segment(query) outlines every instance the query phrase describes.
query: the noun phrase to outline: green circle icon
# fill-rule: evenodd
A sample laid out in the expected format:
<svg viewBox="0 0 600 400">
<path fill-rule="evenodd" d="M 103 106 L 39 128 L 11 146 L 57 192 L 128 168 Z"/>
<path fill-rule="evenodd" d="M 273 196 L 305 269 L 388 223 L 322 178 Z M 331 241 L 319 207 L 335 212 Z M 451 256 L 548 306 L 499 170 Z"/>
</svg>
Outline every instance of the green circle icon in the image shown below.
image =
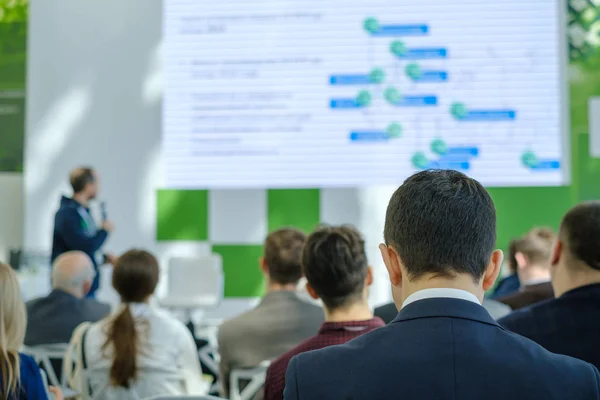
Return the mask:
<svg viewBox="0 0 600 400">
<path fill-rule="evenodd" d="M 539 162 L 535 153 L 531 151 L 527 151 L 521 156 L 521 160 L 524 165 L 529 168 L 535 167 Z"/>
<path fill-rule="evenodd" d="M 418 79 L 422 76 L 422 72 L 420 67 L 419 65 L 415 63 L 411 63 L 406 66 L 405 71 L 406 75 L 411 79 L 414 80 Z"/>
<path fill-rule="evenodd" d="M 402 127 L 399 123 L 395 122 L 393 122 L 387 127 L 386 132 L 389 138 L 397 138 L 401 137 L 402 133 Z"/>
<path fill-rule="evenodd" d="M 383 82 L 385 78 L 385 72 L 380 68 L 374 68 L 369 74 L 369 80 L 373 83 L 379 84 Z"/>
<path fill-rule="evenodd" d="M 380 28 L 380 27 L 379 23 L 377 19 L 373 17 L 370 17 L 365 19 L 364 24 L 364 28 L 367 32 L 372 33 L 378 32 Z"/>
<path fill-rule="evenodd" d="M 400 91 L 397 88 L 393 87 L 387 87 L 384 92 L 384 96 L 387 101 L 392 104 L 395 104 L 399 102 L 401 97 Z"/>
<path fill-rule="evenodd" d="M 440 155 L 444 155 L 447 151 L 448 147 L 446 143 L 446 142 L 441 139 L 436 139 L 432 141 L 431 145 L 431 149 L 433 153 Z"/>
<path fill-rule="evenodd" d="M 468 112 L 467 108 L 464 103 L 456 102 L 451 105 L 450 112 L 453 116 L 453 117 L 457 119 L 461 119 L 465 117 L 466 116 Z"/>
<path fill-rule="evenodd" d="M 390 51 L 395 55 L 400 57 L 405 55 L 406 54 L 408 50 L 406 45 L 403 41 L 395 40 L 397 41 L 393 41 L 390 45 Z"/>
<path fill-rule="evenodd" d="M 357 103 L 362 107 L 366 107 L 370 105 L 372 98 L 371 93 L 368 91 L 364 90 L 359 92 L 356 98 Z"/>
<path fill-rule="evenodd" d="M 417 152 L 412 156 L 411 161 L 414 167 L 418 169 L 425 169 L 429 163 L 429 161 L 425 155 L 425 154 L 421 152 Z"/>
</svg>

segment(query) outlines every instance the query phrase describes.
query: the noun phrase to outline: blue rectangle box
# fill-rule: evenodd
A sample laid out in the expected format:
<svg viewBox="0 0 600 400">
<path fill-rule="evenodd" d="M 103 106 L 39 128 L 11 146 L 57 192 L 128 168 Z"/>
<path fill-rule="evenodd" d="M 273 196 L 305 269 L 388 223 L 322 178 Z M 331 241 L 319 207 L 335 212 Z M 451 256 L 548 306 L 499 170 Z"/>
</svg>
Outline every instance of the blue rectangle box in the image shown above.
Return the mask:
<svg viewBox="0 0 600 400">
<path fill-rule="evenodd" d="M 402 55 L 397 55 L 397 57 L 403 60 L 410 60 L 433 59 L 443 59 L 447 58 L 448 54 L 447 49 L 443 48 L 414 48 L 410 49 L 407 49 L 406 53 Z"/>
<path fill-rule="evenodd" d="M 433 95 L 426 95 L 424 96 L 404 96 L 397 102 L 394 105 L 398 107 L 411 107 L 432 106 L 437 106 L 437 97 Z"/>
<path fill-rule="evenodd" d="M 419 77 L 412 79 L 415 82 L 444 82 L 448 80 L 448 73 L 444 71 L 423 71 Z"/>
<path fill-rule="evenodd" d="M 537 164 L 531 167 L 534 170 L 553 170 L 560 169 L 560 161 L 556 160 L 539 160 Z"/>
<path fill-rule="evenodd" d="M 447 149 L 445 156 L 454 155 L 458 155 L 475 157 L 479 155 L 479 149 L 476 147 L 452 147 Z"/>
<path fill-rule="evenodd" d="M 330 108 L 334 109 L 351 108 L 361 108 L 362 106 L 354 99 L 349 98 L 351 99 L 334 99 L 330 100 Z"/>
<path fill-rule="evenodd" d="M 459 119 L 462 121 L 511 121 L 516 119 L 516 111 L 512 110 L 471 110 L 463 117 Z"/>
<path fill-rule="evenodd" d="M 465 161 L 461 162 L 449 162 L 431 161 L 427 167 L 426 169 L 440 169 L 463 170 L 468 170 L 470 167 L 469 162 Z"/>
<path fill-rule="evenodd" d="M 334 75 L 330 76 L 330 85 L 346 85 L 365 84 L 369 84 L 373 83 L 370 78 L 368 74 L 354 74 L 350 75 Z"/>
<path fill-rule="evenodd" d="M 387 141 L 389 138 L 385 132 L 381 131 L 355 131 L 351 132 L 349 137 L 351 141 L 367 141 L 371 142 L 378 141 Z"/>
<path fill-rule="evenodd" d="M 384 25 L 380 26 L 378 30 L 374 32 L 371 32 L 371 35 L 378 36 L 423 36 L 428 34 L 429 30 L 428 26 L 423 24 L 395 24 L 393 25 Z"/>
</svg>

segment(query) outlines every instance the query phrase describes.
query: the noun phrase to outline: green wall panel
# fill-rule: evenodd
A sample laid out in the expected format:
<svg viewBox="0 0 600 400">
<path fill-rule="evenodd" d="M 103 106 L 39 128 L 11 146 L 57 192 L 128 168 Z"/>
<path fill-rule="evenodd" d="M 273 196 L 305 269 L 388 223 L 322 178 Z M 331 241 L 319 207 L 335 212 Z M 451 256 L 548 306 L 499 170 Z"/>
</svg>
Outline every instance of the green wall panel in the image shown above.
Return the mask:
<svg viewBox="0 0 600 400">
<path fill-rule="evenodd" d="M 204 190 L 160 190 L 157 194 L 157 229 L 156 236 L 158 241 L 168 241 L 187 240 L 206 241 L 208 238 L 208 191 Z"/>
<path fill-rule="evenodd" d="M 261 296 L 264 292 L 264 280 L 260 267 L 259 260 L 263 253 L 263 246 L 241 245 L 212 245 L 212 251 L 221 255 L 223 260 L 223 267 L 225 278 L 225 297 L 254 297 Z"/>
<path fill-rule="evenodd" d="M 320 206 L 319 189 L 272 189 L 268 191 L 267 199 L 268 207 L 268 228 L 269 232 L 282 227 L 293 226 L 298 228 L 308 233 L 312 231 L 320 222 Z"/>
</svg>

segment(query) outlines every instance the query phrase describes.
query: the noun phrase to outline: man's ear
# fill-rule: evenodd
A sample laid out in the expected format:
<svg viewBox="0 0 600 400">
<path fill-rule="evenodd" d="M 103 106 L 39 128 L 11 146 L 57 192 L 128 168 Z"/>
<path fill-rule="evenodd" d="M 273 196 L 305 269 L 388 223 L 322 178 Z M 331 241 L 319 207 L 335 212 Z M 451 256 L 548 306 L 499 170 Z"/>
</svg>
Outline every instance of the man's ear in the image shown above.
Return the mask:
<svg viewBox="0 0 600 400">
<path fill-rule="evenodd" d="M 373 268 L 370 266 L 368 266 L 367 275 L 365 281 L 365 286 L 371 286 L 373 282 Z"/>
<path fill-rule="evenodd" d="M 263 256 L 262 255 L 259 259 L 259 263 L 261 271 L 265 274 L 268 274 L 268 269 L 267 265 Z"/>
<path fill-rule="evenodd" d="M 398 254 L 394 248 L 390 246 L 386 246 L 385 244 L 380 244 L 379 248 L 391 282 L 392 286 L 400 286 L 402 282 L 402 271 L 400 265 L 400 259 Z"/>
<path fill-rule="evenodd" d="M 90 280 L 85 280 L 83 283 L 83 296 L 85 297 L 89 292 L 92 286 L 92 281 Z"/>
<path fill-rule="evenodd" d="M 484 291 L 489 290 L 494 284 L 500 272 L 502 263 L 504 258 L 502 250 L 496 249 L 492 254 L 490 260 L 486 269 L 484 273 L 483 280 L 483 287 Z"/>
<path fill-rule="evenodd" d="M 551 265 L 554 266 L 558 264 L 562 256 L 564 245 L 562 241 L 561 240 L 557 240 L 554 246 L 552 255 L 551 260 Z"/>
<path fill-rule="evenodd" d="M 528 263 L 527 261 L 527 257 L 521 252 L 516 252 L 515 257 L 515 259 L 517 263 L 517 267 L 520 269 L 522 269 L 526 267 Z"/>
<path fill-rule="evenodd" d="M 315 300 L 319 299 L 319 297 L 314 290 L 310 284 L 310 283 L 307 282 L 306 285 L 306 289 L 311 298 L 315 299 Z"/>
</svg>

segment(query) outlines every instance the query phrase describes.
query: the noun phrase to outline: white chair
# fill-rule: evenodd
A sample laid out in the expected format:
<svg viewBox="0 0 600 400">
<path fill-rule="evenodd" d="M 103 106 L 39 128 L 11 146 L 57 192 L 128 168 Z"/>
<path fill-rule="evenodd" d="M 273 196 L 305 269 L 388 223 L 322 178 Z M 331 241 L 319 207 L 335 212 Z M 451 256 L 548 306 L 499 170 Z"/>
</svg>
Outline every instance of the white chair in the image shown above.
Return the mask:
<svg viewBox="0 0 600 400">
<path fill-rule="evenodd" d="M 224 294 L 224 278 L 221 255 L 211 254 L 203 257 L 172 257 L 168 263 L 168 287 L 166 297 L 160 300 L 161 306 L 176 311 L 184 311 L 190 319 L 193 311 L 201 309 L 205 310 L 217 307 L 222 301 Z"/>
<path fill-rule="evenodd" d="M 265 361 L 257 367 L 253 368 L 233 369 L 230 375 L 230 400 L 252 400 L 259 390 L 264 386 L 267 370 L 270 364 L 270 361 Z M 248 382 L 244 389 L 240 390 L 240 382 Z"/>
<path fill-rule="evenodd" d="M 66 383 L 66 378 L 64 375 L 61 382 L 58 378 L 57 374 L 52 365 L 51 360 L 59 360 L 63 362 L 68 345 L 69 344 L 52 344 L 50 345 L 28 346 L 23 346 L 22 352 L 31 356 L 37 363 L 42 365 L 47 374 L 50 385 L 58 387 L 64 386 Z"/>
<path fill-rule="evenodd" d="M 199 358 L 202 363 L 214 376 L 219 377 L 219 365 L 220 357 L 217 348 L 210 345 L 206 345 L 199 350 Z M 209 392 L 212 393 L 216 393 L 219 389 L 219 383 L 213 382 Z"/>
</svg>

